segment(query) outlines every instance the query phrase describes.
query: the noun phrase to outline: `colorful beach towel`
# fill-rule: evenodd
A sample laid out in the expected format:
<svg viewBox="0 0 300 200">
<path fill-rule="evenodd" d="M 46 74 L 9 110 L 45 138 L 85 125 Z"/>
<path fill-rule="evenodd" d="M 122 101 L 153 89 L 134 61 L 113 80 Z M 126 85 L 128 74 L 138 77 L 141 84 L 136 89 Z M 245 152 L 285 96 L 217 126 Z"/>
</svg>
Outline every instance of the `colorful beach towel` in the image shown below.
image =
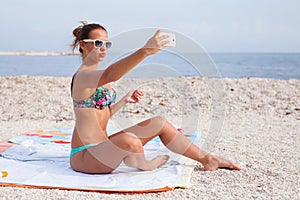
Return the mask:
<svg viewBox="0 0 300 200">
<path fill-rule="evenodd" d="M 3 142 L 0 146 L 5 147 L 0 158 L 0 170 L 5 176 L 0 181 L 0 186 L 9 186 L 33 188 L 50 188 L 72 190 L 108 192 L 154 192 L 170 190 L 177 188 L 188 188 L 190 185 L 191 174 L 197 162 L 192 160 L 171 152 L 165 148 L 158 137 L 155 138 L 145 145 L 145 154 L 148 159 L 160 154 L 169 154 L 170 158 L 167 164 L 153 171 L 142 171 L 128 167 L 123 164 L 110 174 L 91 175 L 77 172 L 72 170 L 69 163 L 70 145 L 72 134 L 72 130 L 63 128 L 53 128 L 49 129 L 29 131 L 19 136 L 11 138 L 8 142 Z M 199 141 L 200 137 L 199 131 L 188 134 L 189 139 L 195 143 Z M 115 132 L 111 129 L 110 133 Z"/>
</svg>

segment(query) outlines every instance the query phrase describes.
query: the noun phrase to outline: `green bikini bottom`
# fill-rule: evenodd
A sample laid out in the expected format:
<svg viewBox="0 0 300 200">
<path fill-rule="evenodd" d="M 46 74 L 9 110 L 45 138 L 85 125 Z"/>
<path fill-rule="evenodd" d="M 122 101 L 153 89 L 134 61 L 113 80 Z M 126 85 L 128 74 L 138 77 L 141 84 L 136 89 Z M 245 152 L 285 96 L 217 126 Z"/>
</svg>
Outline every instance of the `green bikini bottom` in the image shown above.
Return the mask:
<svg viewBox="0 0 300 200">
<path fill-rule="evenodd" d="M 89 144 L 75 148 L 72 148 L 71 150 L 70 157 L 71 157 L 75 154 L 88 148 L 94 146 L 98 144 Z"/>
</svg>

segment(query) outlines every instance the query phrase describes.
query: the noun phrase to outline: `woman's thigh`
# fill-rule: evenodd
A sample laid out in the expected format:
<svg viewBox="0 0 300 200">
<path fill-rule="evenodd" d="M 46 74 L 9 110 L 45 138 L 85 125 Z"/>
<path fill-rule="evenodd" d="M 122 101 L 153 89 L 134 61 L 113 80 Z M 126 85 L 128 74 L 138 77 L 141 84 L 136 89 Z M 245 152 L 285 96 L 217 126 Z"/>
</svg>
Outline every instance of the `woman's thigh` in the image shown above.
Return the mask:
<svg viewBox="0 0 300 200">
<path fill-rule="evenodd" d="M 89 148 L 84 151 L 82 158 L 79 162 L 74 161 L 74 169 L 86 173 L 110 173 L 119 166 L 126 156 L 130 155 L 134 153 L 139 153 L 131 151 L 134 149 L 131 145 L 142 146 L 142 144 L 137 144 L 135 140 L 140 140 L 134 134 L 130 133 L 123 133 L 125 134 L 120 134 L 113 137 L 106 141 L 95 146 Z"/>
<path fill-rule="evenodd" d="M 158 116 L 159 117 L 154 117 L 143 121 L 135 125 L 125 129 L 109 137 L 109 138 L 113 138 L 122 134 L 127 133 L 132 133 L 136 135 L 141 141 L 144 146 L 148 141 L 149 141 L 160 134 L 165 127 L 166 123 L 168 123 L 166 119 L 164 117 Z"/>
</svg>

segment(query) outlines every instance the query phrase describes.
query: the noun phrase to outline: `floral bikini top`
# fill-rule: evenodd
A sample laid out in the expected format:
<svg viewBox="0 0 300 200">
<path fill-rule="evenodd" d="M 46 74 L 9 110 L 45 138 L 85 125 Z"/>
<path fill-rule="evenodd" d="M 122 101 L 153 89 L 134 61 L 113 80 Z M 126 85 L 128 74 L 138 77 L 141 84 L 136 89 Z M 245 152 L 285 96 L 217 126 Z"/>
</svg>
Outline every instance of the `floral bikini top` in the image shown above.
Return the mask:
<svg viewBox="0 0 300 200">
<path fill-rule="evenodd" d="M 114 89 L 111 95 L 111 91 L 103 86 L 101 86 L 96 89 L 96 90 L 91 96 L 83 100 L 78 101 L 74 100 L 73 101 L 73 106 L 77 108 L 95 108 L 101 110 L 105 109 L 106 107 L 111 105 L 111 103 L 115 103 L 116 99 L 116 93 Z"/>
</svg>

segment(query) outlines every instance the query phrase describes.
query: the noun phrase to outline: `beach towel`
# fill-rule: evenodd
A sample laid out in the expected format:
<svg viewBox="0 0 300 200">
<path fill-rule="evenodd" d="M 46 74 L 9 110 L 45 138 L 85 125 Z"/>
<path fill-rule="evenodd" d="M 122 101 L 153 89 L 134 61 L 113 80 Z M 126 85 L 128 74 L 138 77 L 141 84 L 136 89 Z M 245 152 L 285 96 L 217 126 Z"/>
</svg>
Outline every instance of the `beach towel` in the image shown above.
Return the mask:
<svg viewBox="0 0 300 200">
<path fill-rule="evenodd" d="M 170 155 L 169 161 L 161 167 L 152 171 L 143 171 L 128 167 L 122 164 L 110 174 L 100 174 L 94 175 L 77 172 L 71 169 L 69 161 L 70 149 L 70 143 L 72 135 L 72 130 L 65 128 L 53 128 L 49 129 L 45 129 L 30 131 L 18 136 L 12 138 L 7 141 L 3 141 L 0 145 L 0 170 L 2 174 L 0 181 L 0 186 L 9 186 L 31 188 L 38 188 L 74 190 L 87 191 L 128 193 L 153 192 L 172 190 L 176 188 L 186 188 L 190 187 L 190 182 L 191 174 L 197 162 L 192 160 L 171 152 L 165 148 L 158 137 L 155 138 L 145 145 L 145 154 L 148 160 L 157 155 L 166 154 Z M 196 144 L 200 140 L 200 132 L 195 131 L 188 134 L 189 139 Z M 111 130 L 110 134 L 115 131 Z"/>
</svg>

